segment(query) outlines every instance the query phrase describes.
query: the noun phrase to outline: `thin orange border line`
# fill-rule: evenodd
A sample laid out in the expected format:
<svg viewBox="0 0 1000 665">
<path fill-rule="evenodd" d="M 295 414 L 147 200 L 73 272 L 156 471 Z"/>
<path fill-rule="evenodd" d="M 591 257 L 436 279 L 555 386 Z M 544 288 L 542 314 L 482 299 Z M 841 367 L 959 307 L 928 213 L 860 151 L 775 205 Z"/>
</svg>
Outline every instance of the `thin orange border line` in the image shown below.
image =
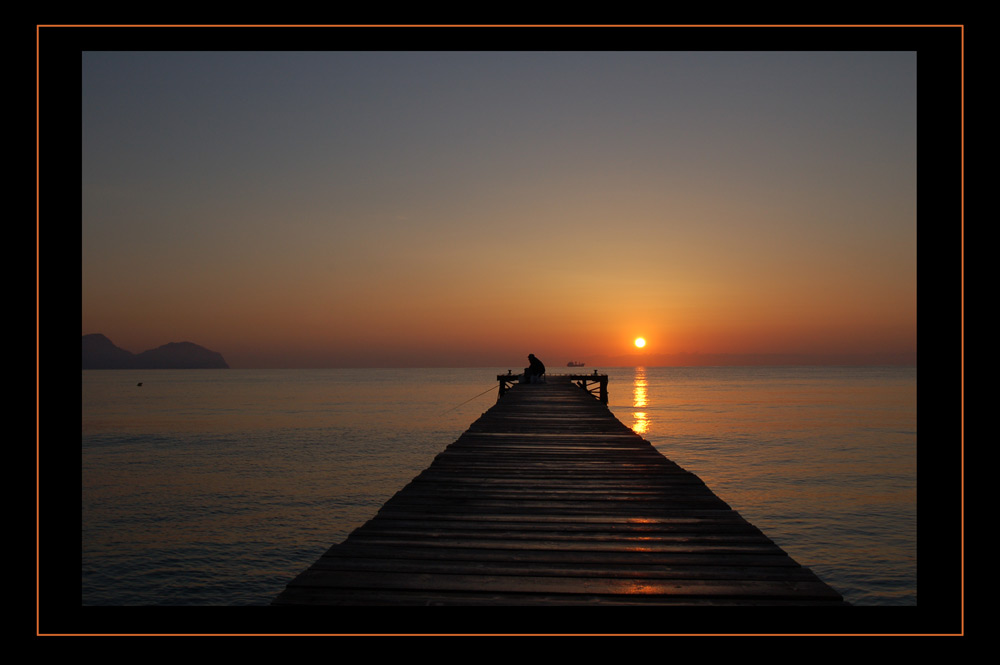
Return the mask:
<svg viewBox="0 0 1000 665">
<path fill-rule="evenodd" d="M 582 28 L 828 28 L 963 28 L 963 48 L 964 46 L 964 24 L 841 24 L 835 23 L 825 24 L 651 24 L 492 24 L 485 24 L 37 24 L 35 29 L 46 28 L 431 28 Z"/>
<path fill-rule="evenodd" d="M 965 500 L 964 483 L 964 361 L 964 202 L 964 41 L 964 27 L 960 32 L 960 134 L 960 209 L 961 231 L 960 241 L 961 247 L 961 293 L 960 320 L 961 328 L 960 369 L 961 373 L 960 396 L 961 407 L 960 412 L 960 520 L 960 622 L 962 634 L 964 634 L 965 622 L 965 596 L 964 577 L 965 551 L 964 530 L 965 526 L 964 517 Z"/>
</svg>

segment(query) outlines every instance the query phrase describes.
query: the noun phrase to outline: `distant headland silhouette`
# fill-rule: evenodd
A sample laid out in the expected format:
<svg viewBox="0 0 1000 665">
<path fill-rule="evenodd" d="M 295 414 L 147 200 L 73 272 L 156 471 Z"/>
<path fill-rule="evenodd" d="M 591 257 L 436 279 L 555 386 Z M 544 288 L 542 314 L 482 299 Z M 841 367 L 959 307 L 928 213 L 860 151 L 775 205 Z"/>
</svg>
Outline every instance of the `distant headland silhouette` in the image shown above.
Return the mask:
<svg viewBox="0 0 1000 665">
<path fill-rule="evenodd" d="M 82 369 L 229 369 L 228 365 L 221 354 L 190 342 L 172 342 L 153 349 L 134 354 L 117 346 L 103 334 L 88 334 L 82 336 Z"/>
</svg>

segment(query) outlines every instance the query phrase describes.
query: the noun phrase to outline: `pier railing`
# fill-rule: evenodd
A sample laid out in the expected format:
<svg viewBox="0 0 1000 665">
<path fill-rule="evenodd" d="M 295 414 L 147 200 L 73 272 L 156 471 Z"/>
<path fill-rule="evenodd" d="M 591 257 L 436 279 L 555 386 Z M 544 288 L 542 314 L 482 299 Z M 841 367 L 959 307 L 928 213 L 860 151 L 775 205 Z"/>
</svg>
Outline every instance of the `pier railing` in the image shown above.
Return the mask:
<svg viewBox="0 0 1000 665">
<path fill-rule="evenodd" d="M 608 404 L 608 374 L 598 374 L 597 369 L 590 373 L 557 373 L 553 374 L 547 373 L 543 375 L 543 381 L 557 383 L 572 383 L 589 392 L 603 404 Z M 502 398 L 506 391 L 512 386 L 522 381 L 524 374 L 513 374 L 509 370 L 507 375 L 502 374 L 497 376 L 499 384 L 498 399 Z"/>
</svg>

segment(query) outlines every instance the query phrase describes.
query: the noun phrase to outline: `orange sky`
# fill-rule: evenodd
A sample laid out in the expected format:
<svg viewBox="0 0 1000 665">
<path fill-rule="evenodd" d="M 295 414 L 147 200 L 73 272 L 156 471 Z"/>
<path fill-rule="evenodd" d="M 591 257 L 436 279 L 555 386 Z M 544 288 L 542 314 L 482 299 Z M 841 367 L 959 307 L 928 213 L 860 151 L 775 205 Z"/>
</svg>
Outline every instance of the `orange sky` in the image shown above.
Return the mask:
<svg viewBox="0 0 1000 665">
<path fill-rule="evenodd" d="M 904 52 L 764 53 L 100 53 L 83 54 L 83 333 L 101 333 L 133 353 L 174 341 L 191 341 L 222 353 L 232 367 L 431 366 L 521 366 L 531 351 L 553 366 L 572 360 L 605 365 L 670 362 L 663 354 L 914 354 L 916 347 L 916 55 Z M 640 356 L 631 341 L 640 334 L 649 341 Z"/>
</svg>

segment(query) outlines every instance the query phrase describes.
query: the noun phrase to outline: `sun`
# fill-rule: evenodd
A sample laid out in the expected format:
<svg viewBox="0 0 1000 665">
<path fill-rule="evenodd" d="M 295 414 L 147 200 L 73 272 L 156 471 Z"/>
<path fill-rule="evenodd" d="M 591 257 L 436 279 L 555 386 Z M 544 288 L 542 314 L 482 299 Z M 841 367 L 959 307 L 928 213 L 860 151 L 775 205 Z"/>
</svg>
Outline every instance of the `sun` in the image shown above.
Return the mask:
<svg viewBox="0 0 1000 665">
<path fill-rule="evenodd" d="M 643 348 L 646 344 L 646 342 L 644 338 L 640 337 L 635 339 L 634 343 L 637 348 Z"/>
</svg>

